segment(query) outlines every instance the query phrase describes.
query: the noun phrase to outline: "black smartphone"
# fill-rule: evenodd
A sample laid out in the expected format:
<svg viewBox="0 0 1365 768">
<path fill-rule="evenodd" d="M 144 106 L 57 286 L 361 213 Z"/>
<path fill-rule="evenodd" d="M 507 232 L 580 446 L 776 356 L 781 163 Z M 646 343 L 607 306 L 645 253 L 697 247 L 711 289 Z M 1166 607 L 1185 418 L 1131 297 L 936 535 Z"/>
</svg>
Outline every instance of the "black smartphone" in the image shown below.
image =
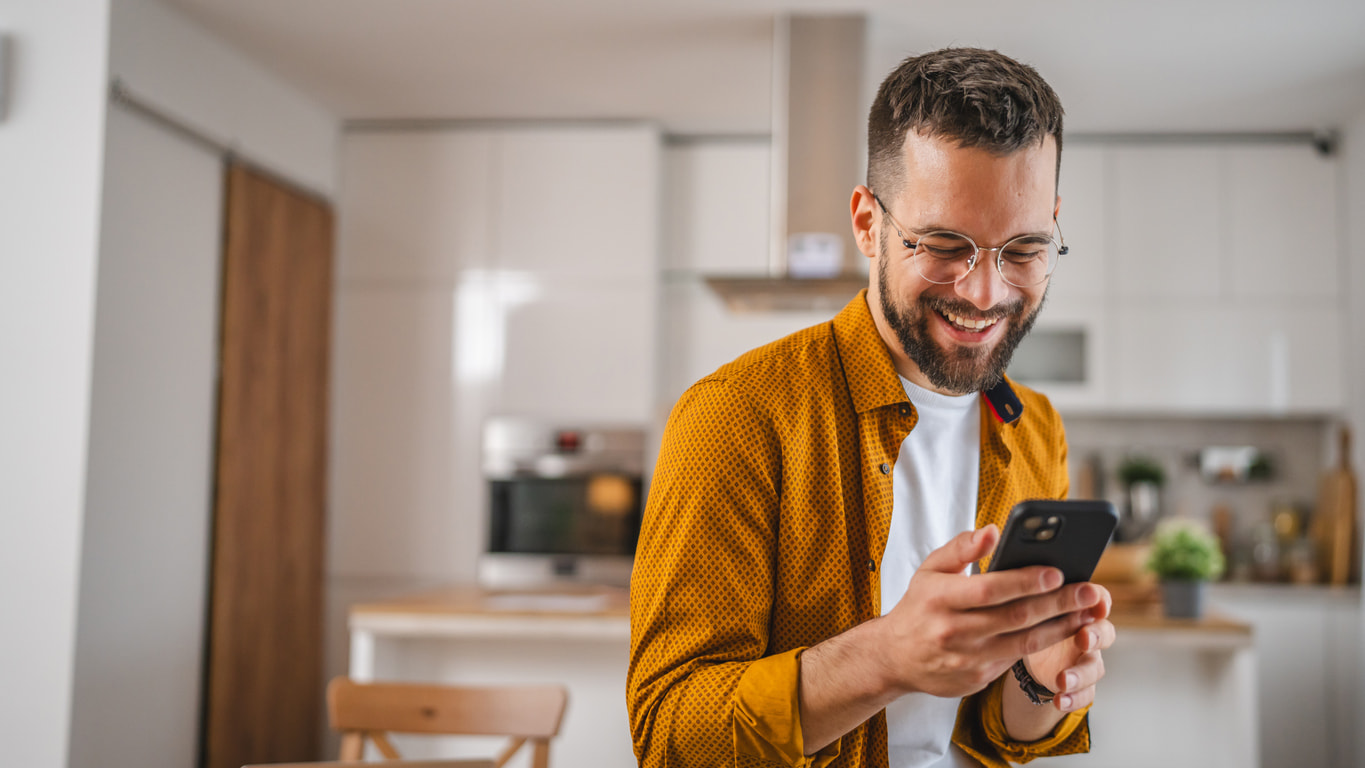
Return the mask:
<svg viewBox="0 0 1365 768">
<path fill-rule="evenodd" d="M 1029 500 L 1017 504 L 1011 511 L 989 565 L 989 572 L 1039 565 L 1055 567 L 1062 571 L 1065 583 L 1085 582 L 1089 580 L 1115 529 L 1118 517 L 1112 503 L 1101 500 Z"/>
</svg>

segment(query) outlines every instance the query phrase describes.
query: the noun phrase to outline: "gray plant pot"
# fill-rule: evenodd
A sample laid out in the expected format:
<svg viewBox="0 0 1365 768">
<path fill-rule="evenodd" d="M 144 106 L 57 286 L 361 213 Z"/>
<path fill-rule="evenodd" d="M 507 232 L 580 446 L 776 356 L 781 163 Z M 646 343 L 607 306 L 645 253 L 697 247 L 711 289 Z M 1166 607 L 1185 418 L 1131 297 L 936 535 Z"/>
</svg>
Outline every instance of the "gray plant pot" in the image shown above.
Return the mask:
<svg viewBox="0 0 1365 768">
<path fill-rule="evenodd" d="M 1163 580 L 1161 583 L 1164 612 L 1167 617 L 1173 618 L 1196 619 L 1202 617 L 1206 581 L 1196 580 Z"/>
</svg>

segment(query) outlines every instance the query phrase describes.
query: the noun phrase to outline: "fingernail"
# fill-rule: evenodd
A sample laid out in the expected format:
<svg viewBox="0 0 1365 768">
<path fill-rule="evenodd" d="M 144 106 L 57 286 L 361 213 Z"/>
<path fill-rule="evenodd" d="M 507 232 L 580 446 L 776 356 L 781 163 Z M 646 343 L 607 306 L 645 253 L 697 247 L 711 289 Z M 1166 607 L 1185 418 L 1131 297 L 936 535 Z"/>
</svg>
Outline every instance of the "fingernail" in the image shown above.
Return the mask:
<svg viewBox="0 0 1365 768">
<path fill-rule="evenodd" d="M 1055 589 L 1061 585 L 1063 580 L 1062 574 L 1058 570 L 1052 569 L 1045 571 L 1042 580 L 1042 585 L 1045 590 L 1050 590 Z"/>
<path fill-rule="evenodd" d="M 1087 585 L 1082 587 L 1078 590 L 1077 597 L 1082 604 L 1087 606 L 1093 604 L 1099 600 L 1099 595 L 1097 590 L 1093 586 Z"/>
<path fill-rule="evenodd" d="M 1072 707 L 1073 698 L 1068 695 L 1059 698 L 1060 709 L 1064 710 L 1068 710 Z"/>
<path fill-rule="evenodd" d="M 1077 675 L 1074 673 L 1066 673 L 1063 680 L 1064 686 L 1064 690 L 1071 690 L 1076 686 L 1077 680 Z"/>
</svg>

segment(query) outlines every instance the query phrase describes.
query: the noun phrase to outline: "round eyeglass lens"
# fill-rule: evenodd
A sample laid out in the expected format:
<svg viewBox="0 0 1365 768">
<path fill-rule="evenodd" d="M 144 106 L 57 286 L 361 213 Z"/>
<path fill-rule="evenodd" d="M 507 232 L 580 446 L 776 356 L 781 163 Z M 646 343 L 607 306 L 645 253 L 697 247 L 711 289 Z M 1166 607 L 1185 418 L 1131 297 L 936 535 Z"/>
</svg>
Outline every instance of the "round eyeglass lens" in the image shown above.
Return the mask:
<svg viewBox="0 0 1365 768">
<path fill-rule="evenodd" d="M 920 237 L 914 252 L 914 261 L 917 270 L 924 279 L 936 283 L 952 283 L 959 279 L 969 271 L 974 263 L 978 248 L 973 242 L 964 236 L 949 232 L 933 232 Z"/>
<path fill-rule="evenodd" d="M 1042 282 L 1048 278 L 1058 264 L 1060 257 L 1058 244 L 1053 239 L 1029 236 L 1011 241 L 1001 248 L 999 252 L 998 263 L 1001 274 L 1005 281 L 1018 287 L 1029 287 Z"/>
</svg>

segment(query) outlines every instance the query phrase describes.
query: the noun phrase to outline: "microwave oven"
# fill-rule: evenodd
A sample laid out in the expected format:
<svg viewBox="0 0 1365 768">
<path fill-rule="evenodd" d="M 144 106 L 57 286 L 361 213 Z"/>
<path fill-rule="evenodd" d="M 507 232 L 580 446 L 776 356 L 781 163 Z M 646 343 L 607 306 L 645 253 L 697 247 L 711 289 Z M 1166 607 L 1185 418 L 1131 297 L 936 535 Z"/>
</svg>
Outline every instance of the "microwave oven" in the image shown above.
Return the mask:
<svg viewBox="0 0 1365 768">
<path fill-rule="evenodd" d="M 643 474 L 645 430 L 631 427 L 551 424 L 527 419 L 498 418 L 484 424 L 481 466 L 487 491 L 486 544 L 479 563 L 479 582 L 493 588 L 536 586 L 568 582 L 627 586 L 644 506 Z"/>
</svg>

